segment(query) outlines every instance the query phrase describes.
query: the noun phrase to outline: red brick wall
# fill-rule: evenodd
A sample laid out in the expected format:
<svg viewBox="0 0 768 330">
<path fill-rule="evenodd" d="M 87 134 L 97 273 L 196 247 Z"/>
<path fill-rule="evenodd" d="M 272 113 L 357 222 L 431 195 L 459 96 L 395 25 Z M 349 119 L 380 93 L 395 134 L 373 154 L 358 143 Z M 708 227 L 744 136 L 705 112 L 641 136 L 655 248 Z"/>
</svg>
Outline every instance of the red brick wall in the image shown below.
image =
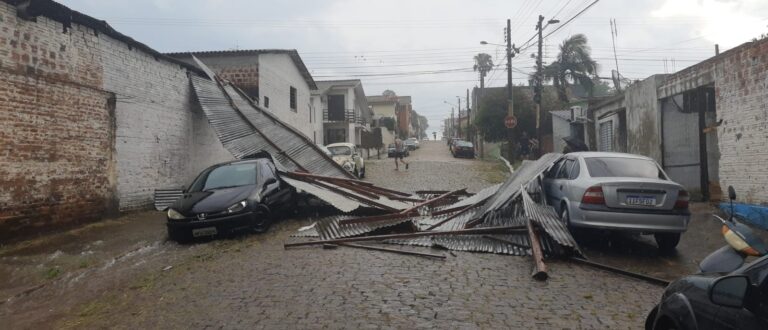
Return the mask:
<svg viewBox="0 0 768 330">
<path fill-rule="evenodd" d="M 110 94 L 101 89 L 103 71 L 98 53 L 88 43 L 89 31 L 63 33 L 60 24 L 41 17 L 37 23 L 19 20 L 10 6 L 1 2 L 0 11 L 0 242 L 5 242 L 29 233 L 39 233 L 63 226 L 97 220 L 110 210 L 116 209 L 116 179 L 113 155 L 115 127 Z"/>
<path fill-rule="evenodd" d="M 220 76 L 232 82 L 254 99 L 259 100 L 259 90 L 258 69 L 257 65 L 252 67 L 230 68 L 223 68 L 215 70 Z"/>
</svg>

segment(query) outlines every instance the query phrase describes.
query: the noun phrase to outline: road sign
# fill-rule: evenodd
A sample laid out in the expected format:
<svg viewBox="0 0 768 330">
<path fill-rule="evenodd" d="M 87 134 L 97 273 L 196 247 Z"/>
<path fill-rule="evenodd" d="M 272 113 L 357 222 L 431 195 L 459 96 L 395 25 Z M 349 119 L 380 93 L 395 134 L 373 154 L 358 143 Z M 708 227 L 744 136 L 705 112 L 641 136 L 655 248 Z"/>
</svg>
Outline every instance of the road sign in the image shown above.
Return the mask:
<svg viewBox="0 0 768 330">
<path fill-rule="evenodd" d="M 505 126 L 510 129 L 515 128 L 517 124 L 517 118 L 513 115 L 507 115 L 509 116 L 505 117 L 504 122 Z"/>
</svg>

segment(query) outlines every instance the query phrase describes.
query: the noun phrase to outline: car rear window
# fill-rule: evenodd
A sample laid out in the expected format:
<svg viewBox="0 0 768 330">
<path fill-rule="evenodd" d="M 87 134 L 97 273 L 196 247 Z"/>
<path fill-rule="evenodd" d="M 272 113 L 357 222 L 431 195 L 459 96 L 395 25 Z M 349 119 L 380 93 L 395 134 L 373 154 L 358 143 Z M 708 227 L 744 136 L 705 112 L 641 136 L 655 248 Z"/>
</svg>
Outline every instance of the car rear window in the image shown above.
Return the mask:
<svg viewBox="0 0 768 330">
<path fill-rule="evenodd" d="M 593 157 L 591 158 L 585 158 L 588 172 L 591 177 L 624 177 L 666 179 L 655 162 L 646 159 L 611 157 Z"/>
</svg>

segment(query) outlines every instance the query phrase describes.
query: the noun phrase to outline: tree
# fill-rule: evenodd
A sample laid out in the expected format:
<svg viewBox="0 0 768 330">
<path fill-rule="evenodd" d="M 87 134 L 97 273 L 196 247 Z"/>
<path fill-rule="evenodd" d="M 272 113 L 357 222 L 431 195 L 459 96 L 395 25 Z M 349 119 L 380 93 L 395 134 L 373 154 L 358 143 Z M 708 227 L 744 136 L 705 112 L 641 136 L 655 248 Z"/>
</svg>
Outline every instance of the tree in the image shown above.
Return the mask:
<svg viewBox="0 0 768 330">
<path fill-rule="evenodd" d="M 481 91 L 484 87 L 484 80 L 487 73 L 492 69 L 494 65 L 492 61 L 492 57 L 488 54 L 484 53 L 478 53 L 474 58 L 475 63 L 474 67 L 474 71 L 478 71 L 480 78 L 480 85 Z"/>
<path fill-rule="evenodd" d="M 473 117 L 473 122 L 479 132 L 486 141 L 493 142 L 506 141 L 509 137 L 509 131 L 504 124 L 504 119 L 507 115 L 507 97 L 505 88 L 492 88 L 483 95 L 479 102 L 479 109 Z M 511 132 L 514 138 L 521 136 L 523 131 L 527 132 L 529 136 L 536 136 L 535 107 L 532 88 L 524 86 L 513 86 L 514 113 L 518 122 L 517 127 Z M 559 101 L 555 91 L 551 88 L 545 88 L 542 100 L 542 108 L 547 109 L 562 109 L 565 105 Z M 551 127 L 551 120 L 547 114 L 542 116 L 542 126 L 547 133 L 547 127 Z"/>
<path fill-rule="evenodd" d="M 576 34 L 565 40 L 559 47 L 560 51 L 556 60 L 546 66 L 543 70 L 544 81 L 551 81 L 556 88 L 558 93 L 558 98 L 563 102 L 568 102 L 567 89 L 571 83 L 579 84 L 589 91 L 591 96 L 594 83 L 592 79 L 596 76 L 598 68 L 598 63 L 591 58 L 591 52 L 590 48 L 587 44 L 587 37 L 582 34 Z"/>
</svg>

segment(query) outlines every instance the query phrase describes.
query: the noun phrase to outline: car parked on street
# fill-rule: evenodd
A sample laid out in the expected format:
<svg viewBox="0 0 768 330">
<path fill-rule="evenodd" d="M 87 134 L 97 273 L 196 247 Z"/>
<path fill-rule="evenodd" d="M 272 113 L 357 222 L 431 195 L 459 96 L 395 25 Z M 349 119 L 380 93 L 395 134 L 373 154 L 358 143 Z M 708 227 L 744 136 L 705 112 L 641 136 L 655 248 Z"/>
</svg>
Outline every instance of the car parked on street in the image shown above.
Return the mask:
<svg viewBox="0 0 768 330">
<path fill-rule="evenodd" d="M 170 240 L 182 242 L 199 237 L 230 233 L 237 231 L 250 229 L 260 232 L 266 231 L 280 212 L 290 208 L 295 198 L 295 190 L 280 179 L 270 158 L 258 158 L 256 159 L 238 160 L 214 165 L 202 171 L 180 198 L 167 209 L 167 229 Z"/>
<path fill-rule="evenodd" d="M 395 157 L 396 153 L 396 147 L 394 143 L 392 143 L 388 145 L 387 149 L 387 153 L 389 158 Z M 404 148 L 404 157 L 408 157 L 409 156 L 409 152 L 408 148 Z"/>
<path fill-rule="evenodd" d="M 417 148 L 416 140 L 412 138 L 408 138 L 403 142 L 406 148 L 410 151 L 416 150 Z"/>
<path fill-rule="evenodd" d="M 454 157 L 459 158 L 457 157 L 475 158 L 475 151 L 474 147 L 472 143 L 468 141 L 459 140 L 454 143 L 451 150 Z"/>
<path fill-rule="evenodd" d="M 582 228 L 632 232 L 644 234 L 653 234 L 660 250 L 665 251 L 673 250 L 678 244 L 681 234 L 686 231 L 690 219 L 689 202 L 689 195 L 683 186 L 670 180 L 661 168 L 653 159 L 643 156 L 621 153 L 593 152 L 568 153 L 545 173 L 544 186 L 548 201 L 559 213 L 563 222 L 571 228 Z"/>
<path fill-rule="evenodd" d="M 354 175 L 358 178 L 365 178 L 365 161 L 357 147 L 352 143 L 334 143 L 325 146 L 331 152 L 332 158 L 335 162 Z"/>
<path fill-rule="evenodd" d="M 768 255 L 729 273 L 705 273 L 687 276 L 673 282 L 665 289 L 660 302 L 649 314 L 646 320 L 646 330 L 663 329 L 768 329 Z"/>
</svg>

